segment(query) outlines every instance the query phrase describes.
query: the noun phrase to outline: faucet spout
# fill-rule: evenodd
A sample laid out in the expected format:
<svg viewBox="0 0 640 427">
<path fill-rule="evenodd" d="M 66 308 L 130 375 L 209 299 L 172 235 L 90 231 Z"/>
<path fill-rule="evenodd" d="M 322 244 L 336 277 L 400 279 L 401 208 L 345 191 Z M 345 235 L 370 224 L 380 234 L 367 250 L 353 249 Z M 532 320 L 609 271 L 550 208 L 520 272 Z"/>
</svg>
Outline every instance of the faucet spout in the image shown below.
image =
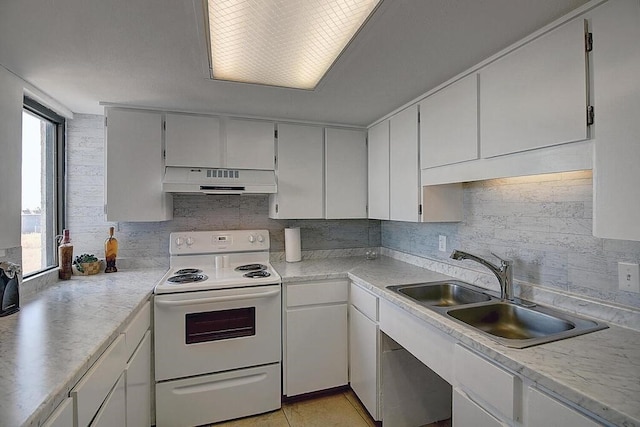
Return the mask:
<svg viewBox="0 0 640 427">
<path fill-rule="evenodd" d="M 462 260 L 466 259 L 474 261 L 488 268 L 496 277 L 500 285 L 501 293 L 501 300 L 513 300 L 513 261 L 503 259 L 494 254 L 493 255 L 500 259 L 500 267 L 480 257 L 463 251 L 455 250 L 451 254 L 450 258 L 457 260 Z"/>
</svg>

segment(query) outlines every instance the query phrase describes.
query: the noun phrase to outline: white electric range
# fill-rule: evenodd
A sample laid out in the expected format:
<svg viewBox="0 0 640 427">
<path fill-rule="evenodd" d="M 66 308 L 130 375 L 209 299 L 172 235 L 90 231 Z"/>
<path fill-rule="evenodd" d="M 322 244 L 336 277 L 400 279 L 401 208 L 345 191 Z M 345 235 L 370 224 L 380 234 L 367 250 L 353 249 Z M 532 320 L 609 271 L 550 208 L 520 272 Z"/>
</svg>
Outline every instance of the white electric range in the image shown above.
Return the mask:
<svg viewBox="0 0 640 427">
<path fill-rule="evenodd" d="M 217 422 L 274 410 L 280 408 L 281 390 L 280 372 L 281 350 L 281 278 L 269 263 L 269 251 L 270 243 L 268 230 L 230 230 L 232 231 L 178 232 L 170 234 L 170 269 L 156 286 L 154 300 L 156 403 L 157 426 L 191 426 Z"/>
</svg>

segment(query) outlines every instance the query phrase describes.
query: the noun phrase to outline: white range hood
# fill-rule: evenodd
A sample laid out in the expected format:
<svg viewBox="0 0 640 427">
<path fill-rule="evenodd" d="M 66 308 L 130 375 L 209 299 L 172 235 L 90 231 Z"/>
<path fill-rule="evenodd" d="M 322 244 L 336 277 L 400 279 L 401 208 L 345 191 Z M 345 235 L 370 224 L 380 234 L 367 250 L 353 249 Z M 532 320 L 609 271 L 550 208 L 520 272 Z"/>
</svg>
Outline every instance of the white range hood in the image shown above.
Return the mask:
<svg viewBox="0 0 640 427">
<path fill-rule="evenodd" d="M 176 167 L 166 167 L 163 183 L 163 191 L 171 193 L 229 194 L 262 194 L 277 193 L 277 188 L 274 170 L 255 170 L 208 168 Z"/>
</svg>

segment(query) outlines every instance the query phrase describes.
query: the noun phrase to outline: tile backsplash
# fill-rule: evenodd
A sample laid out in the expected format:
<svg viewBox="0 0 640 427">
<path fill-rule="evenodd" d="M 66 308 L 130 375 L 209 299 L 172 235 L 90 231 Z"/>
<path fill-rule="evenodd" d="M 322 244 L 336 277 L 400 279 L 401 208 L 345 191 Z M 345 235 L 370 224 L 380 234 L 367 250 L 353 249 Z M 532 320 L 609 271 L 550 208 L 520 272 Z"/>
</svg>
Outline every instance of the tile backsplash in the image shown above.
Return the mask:
<svg viewBox="0 0 640 427">
<path fill-rule="evenodd" d="M 169 233 L 173 231 L 199 230 L 254 229 L 269 229 L 271 237 L 271 252 L 284 251 L 284 227 L 301 227 L 302 250 L 320 250 L 374 247 L 380 246 L 380 221 L 365 220 L 273 220 L 268 218 L 268 195 L 247 196 L 211 195 L 174 195 L 174 220 L 162 222 L 129 222 L 111 223 L 104 220 L 103 208 L 104 186 L 104 116 L 76 114 L 67 124 L 67 148 L 68 152 L 67 183 L 68 190 L 67 207 L 67 224 L 70 231 L 75 254 L 93 253 L 102 258 L 104 252 L 103 244 L 108 235 L 109 226 L 116 226 L 115 236 L 119 241 L 119 258 L 136 259 L 138 265 L 161 265 L 168 262 Z"/>
<path fill-rule="evenodd" d="M 528 283 L 631 307 L 640 307 L 640 295 L 618 290 L 617 263 L 621 261 L 638 263 L 640 259 L 640 242 L 603 239 L 592 236 L 592 171 L 575 172 L 464 183 L 464 220 L 459 223 L 420 224 L 393 221 L 382 223 L 382 246 L 417 256 L 429 258 L 484 272 L 489 271 L 478 264 L 468 261 L 454 261 L 448 258 L 454 248 L 494 259 L 489 252 L 514 260 L 514 279 Z M 447 252 L 438 251 L 438 235 L 447 236 Z"/>
</svg>

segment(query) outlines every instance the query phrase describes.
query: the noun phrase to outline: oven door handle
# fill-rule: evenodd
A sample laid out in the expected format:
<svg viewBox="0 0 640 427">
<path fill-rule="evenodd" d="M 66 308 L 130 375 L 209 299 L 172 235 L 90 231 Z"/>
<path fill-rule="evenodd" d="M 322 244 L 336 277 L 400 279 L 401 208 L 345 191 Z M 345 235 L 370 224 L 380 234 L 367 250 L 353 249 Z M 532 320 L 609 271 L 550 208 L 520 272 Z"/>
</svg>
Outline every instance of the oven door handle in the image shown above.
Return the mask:
<svg viewBox="0 0 640 427">
<path fill-rule="evenodd" d="M 160 306 L 171 307 L 190 305 L 198 304 L 215 303 L 220 302 L 241 300 L 259 298 L 265 298 L 274 296 L 280 293 L 280 289 L 263 292 L 260 292 L 248 294 L 206 298 L 183 300 L 156 300 L 155 303 Z"/>
</svg>

